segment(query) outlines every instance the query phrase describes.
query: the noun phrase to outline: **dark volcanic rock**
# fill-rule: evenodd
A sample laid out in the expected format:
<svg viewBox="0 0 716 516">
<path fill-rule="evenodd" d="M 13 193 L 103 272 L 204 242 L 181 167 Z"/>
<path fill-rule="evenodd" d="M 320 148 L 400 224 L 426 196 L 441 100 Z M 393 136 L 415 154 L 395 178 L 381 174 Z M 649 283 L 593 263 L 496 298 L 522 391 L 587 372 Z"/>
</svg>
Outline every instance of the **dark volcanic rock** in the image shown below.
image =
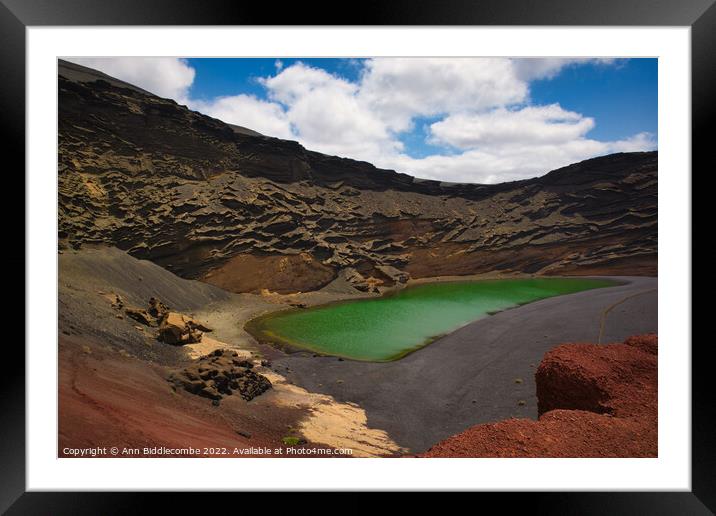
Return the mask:
<svg viewBox="0 0 716 516">
<path fill-rule="evenodd" d="M 191 393 L 217 401 L 236 392 L 244 399 L 249 401 L 267 390 L 272 386 L 270 381 L 264 376 L 252 370 L 253 364 L 246 360 L 240 360 L 235 352 L 219 349 L 208 355 L 204 356 L 195 361 L 191 366 L 171 373 L 167 380 L 176 388 L 182 388 Z"/>
<path fill-rule="evenodd" d="M 283 292 L 316 290 L 334 279 L 348 266 L 359 272 L 360 286 L 371 290 L 413 277 L 478 273 L 498 270 L 548 274 L 657 274 L 657 152 L 616 154 L 581 162 L 534 179 L 494 185 L 452 184 L 417 179 L 362 162 L 310 152 L 295 142 L 267 137 L 246 129 L 233 127 L 95 71 L 60 61 L 59 72 L 59 235 L 62 248 L 76 248 L 86 243 L 106 243 L 152 261 L 184 277 L 201 279 L 236 292 L 268 290 Z"/>
</svg>

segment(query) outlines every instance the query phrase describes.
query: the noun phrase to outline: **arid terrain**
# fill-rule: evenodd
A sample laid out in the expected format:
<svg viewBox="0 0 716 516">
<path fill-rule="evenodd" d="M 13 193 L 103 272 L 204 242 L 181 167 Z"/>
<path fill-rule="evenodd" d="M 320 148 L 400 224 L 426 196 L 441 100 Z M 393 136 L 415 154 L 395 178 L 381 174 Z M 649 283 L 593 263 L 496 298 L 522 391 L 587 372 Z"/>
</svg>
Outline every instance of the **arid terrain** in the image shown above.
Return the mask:
<svg viewBox="0 0 716 516">
<path fill-rule="evenodd" d="M 90 69 L 59 61 L 58 238 L 59 282 L 59 449 L 96 446 L 103 442 L 126 447 L 288 448 L 298 446 L 327 450 L 351 448 L 354 456 L 648 456 L 656 455 L 656 337 L 603 346 L 657 330 L 657 152 L 614 154 L 574 164 L 534 179 L 491 185 L 440 183 L 376 168 L 368 163 L 315 153 L 294 142 L 274 138 L 216 120 Z M 381 294 L 413 283 L 454 278 L 535 276 L 614 276 L 621 285 L 538 301 L 470 324 L 402 360 L 385 364 L 361 363 L 308 353 L 287 353 L 256 341 L 242 328 L 249 319 L 272 311 Z M 571 389 L 594 384 L 603 395 L 573 403 L 558 395 L 564 363 L 587 373 L 564 382 Z M 550 444 L 553 435 L 582 435 L 583 429 L 600 429 L 600 449 Z M 621 386 L 633 380 L 641 382 L 644 398 L 636 409 Z M 594 342 L 593 347 L 558 346 L 575 341 Z M 619 382 L 598 383 L 619 370 Z M 586 406 L 597 398 L 604 410 Z M 529 435 L 527 444 L 513 436 Z"/>
<path fill-rule="evenodd" d="M 60 201 L 59 224 L 61 244 L 72 247 L 86 243 L 108 243 L 138 258 L 148 259 L 184 277 L 203 280 L 236 293 L 267 289 L 279 292 L 316 290 L 345 273 L 360 287 L 362 279 L 389 286 L 405 272 L 413 278 L 498 271 L 550 274 L 656 274 L 657 197 L 657 153 L 617 154 L 573 165 L 536 179 L 493 185 L 462 185 L 420 180 L 360 162 L 310 152 L 294 142 L 253 135 L 165 100 L 112 81 L 88 79 L 74 71 L 77 65 L 59 64 L 59 189 Z"/>
</svg>

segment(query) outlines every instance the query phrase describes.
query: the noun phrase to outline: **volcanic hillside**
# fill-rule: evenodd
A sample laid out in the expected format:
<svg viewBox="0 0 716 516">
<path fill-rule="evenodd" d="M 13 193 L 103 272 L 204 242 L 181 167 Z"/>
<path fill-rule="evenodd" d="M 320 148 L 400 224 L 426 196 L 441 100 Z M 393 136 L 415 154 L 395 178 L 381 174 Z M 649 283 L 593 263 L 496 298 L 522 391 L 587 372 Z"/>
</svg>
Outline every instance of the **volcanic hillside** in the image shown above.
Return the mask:
<svg viewBox="0 0 716 516">
<path fill-rule="evenodd" d="M 200 279 L 237 293 L 266 289 L 282 292 L 317 290 L 341 275 L 363 291 L 412 278 L 497 271 L 548 274 L 657 274 L 657 152 L 616 154 L 574 164 L 534 179 L 494 185 L 456 184 L 422 180 L 357 161 L 312 152 L 293 141 L 280 140 L 216 120 L 90 69 L 59 61 L 59 235 L 61 247 L 78 247 L 85 243 L 110 244 L 158 264 L 186 278 Z"/>
</svg>

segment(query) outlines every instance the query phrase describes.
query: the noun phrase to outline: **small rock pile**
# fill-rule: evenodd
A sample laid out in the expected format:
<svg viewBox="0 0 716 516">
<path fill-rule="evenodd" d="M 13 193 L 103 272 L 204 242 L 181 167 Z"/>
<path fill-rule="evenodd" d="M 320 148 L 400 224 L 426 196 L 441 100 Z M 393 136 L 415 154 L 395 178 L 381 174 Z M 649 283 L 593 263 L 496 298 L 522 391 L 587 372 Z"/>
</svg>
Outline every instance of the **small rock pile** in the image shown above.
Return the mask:
<svg viewBox="0 0 716 516">
<path fill-rule="evenodd" d="M 227 395 L 231 395 L 236 392 L 248 402 L 272 387 L 271 382 L 264 376 L 253 371 L 253 363 L 247 360 L 238 359 L 238 354 L 229 350 L 218 349 L 208 355 L 202 356 L 190 366 L 178 371 L 171 373 L 167 379 L 172 384 L 174 389 L 181 388 L 193 394 L 208 398 L 217 402 Z"/>
<path fill-rule="evenodd" d="M 118 294 L 112 304 L 113 308 L 120 310 L 124 308 L 125 314 L 130 318 L 146 326 L 158 328 L 157 339 L 163 342 L 175 345 L 181 345 L 201 342 L 202 337 L 204 332 L 211 332 L 212 329 L 188 316 L 173 311 L 158 299 L 154 297 L 150 298 L 147 309 L 126 306 Z"/>
<path fill-rule="evenodd" d="M 169 312 L 169 308 L 158 299 L 153 297 L 149 298 L 148 309 L 139 308 L 128 306 L 126 308 L 124 303 L 120 296 L 117 295 L 117 301 L 111 305 L 116 309 L 120 309 L 124 308 L 125 314 L 136 321 L 147 326 L 159 326 L 162 320 Z"/>
</svg>

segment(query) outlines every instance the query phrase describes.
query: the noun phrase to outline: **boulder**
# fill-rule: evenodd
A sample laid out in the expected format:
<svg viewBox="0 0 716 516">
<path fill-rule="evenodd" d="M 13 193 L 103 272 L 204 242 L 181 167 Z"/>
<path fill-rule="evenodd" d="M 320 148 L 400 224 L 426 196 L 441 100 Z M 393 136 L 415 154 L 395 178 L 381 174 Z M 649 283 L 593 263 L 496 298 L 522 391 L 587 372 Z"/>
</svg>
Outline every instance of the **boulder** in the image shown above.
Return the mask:
<svg viewBox="0 0 716 516">
<path fill-rule="evenodd" d="M 200 342 L 203 334 L 199 327 L 206 328 L 192 319 L 182 314 L 175 312 L 168 312 L 164 314 L 159 326 L 159 330 L 158 339 L 163 342 L 175 345 L 181 345 Z"/>
<path fill-rule="evenodd" d="M 176 388 L 182 388 L 190 393 L 216 401 L 223 397 L 237 393 L 245 400 L 249 401 L 272 387 L 271 382 L 264 376 L 253 371 L 253 363 L 238 358 L 238 354 L 229 350 L 218 349 L 208 355 L 203 356 L 198 359 L 190 366 L 170 374 L 168 381 Z"/>
<path fill-rule="evenodd" d="M 420 456 L 427 457 L 656 457 L 658 453 L 658 397 L 657 393 L 658 361 L 658 338 L 654 333 L 627 338 L 623 343 L 601 344 L 576 343 L 557 346 L 546 354 L 535 373 L 539 420 L 513 418 L 493 423 L 479 424 L 436 444 Z"/>
<path fill-rule="evenodd" d="M 631 337 L 621 344 L 604 345 L 583 343 L 566 344 L 558 346 L 546 353 L 535 374 L 539 416 L 555 409 L 580 410 L 626 417 L 654 408 L 656 400 L 657 336 L 652 334 Z"/>
</svg>

